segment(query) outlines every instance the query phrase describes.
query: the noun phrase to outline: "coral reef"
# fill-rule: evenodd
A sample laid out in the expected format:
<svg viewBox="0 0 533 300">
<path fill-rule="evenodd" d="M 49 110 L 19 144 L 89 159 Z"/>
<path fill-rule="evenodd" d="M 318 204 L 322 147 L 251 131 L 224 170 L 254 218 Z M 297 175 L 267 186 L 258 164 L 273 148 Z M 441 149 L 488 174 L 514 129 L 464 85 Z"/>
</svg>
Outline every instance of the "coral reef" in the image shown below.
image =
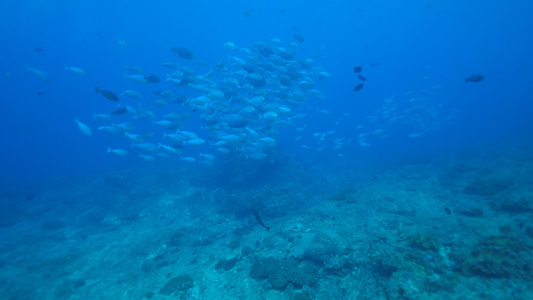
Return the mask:
<svg viewBox="0 0 533 300">
<path fill-rule="evenodd" d="M 419 233 L 421 234 L 416 234 L 409 237 L 407 240 L 410 246 L 416 248 L 423 250 L 425 250 L 438 251 L 442 244 L 439 238 L 435 236 L 425 233 Z"/>
<path fill-rule="evenodd" d="M 345 252 L 345 248 L 342 243 L 340 238 L 331 233 L 320 232 L 315 234 L 307 234 L 298 239 L 293 242 L 291 250 L 294 256 L 299 259 L 308 260 L 318 265 L 324 266 L 325 268 L 332 269 L 336 269 L 342 267 L 343 264 L 340 256 Z"/>
<path fill-rule="evenodd" d="M 525 255 L 529 247 L 513 237 L 501 236 L 492 236 L 480 241 L 468 256 L 459 259 L 458 270 L 462 273 L 467 276 L 502 278 L 533 278 L 533 270 L 531 266 L 531 258 Z"/>
<path fill-rule="evenodd" d="M 311 266 L 298 267 L 294 261 L 280 260 L 270 257 L 262 258 L 255 261 L 252 266 L 250 272 L 250 276 L 257 280 L 267 279 L 274 289 L 283 290 L 290 284 L 297 288 L 300 288 L 304 286 L 311 286 L 317 281 L 315 269 Z"/>
</svg>

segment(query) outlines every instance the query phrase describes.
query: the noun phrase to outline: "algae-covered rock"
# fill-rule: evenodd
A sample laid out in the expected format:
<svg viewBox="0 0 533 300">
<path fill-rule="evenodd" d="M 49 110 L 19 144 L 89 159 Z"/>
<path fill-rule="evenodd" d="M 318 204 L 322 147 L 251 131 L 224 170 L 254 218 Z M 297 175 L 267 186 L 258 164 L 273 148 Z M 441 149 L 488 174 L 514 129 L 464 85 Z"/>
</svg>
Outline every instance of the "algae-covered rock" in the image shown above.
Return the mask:
<svg viewBox="0 0 533 300">
<path fill-rule="evenodd" d="M 171 278 L 159 292 L 159 294 L 168 296 L 176 292 L 183 291 L 184 291 L 193 287 L 194 286 L 194 282 L 192 278 L 188 275 L 182 275 L 175 277 Z"/>
<path fill-rule="evenodd" d="M 411 247 L 419 249 L 424 250 L 438 251 L 441 246 L 441 242 L 439 238 L 435 236 L 429 234 L 423 233 L 419 234 L 416 234 L 411 236 L 407 239 Z"/>
<path fill-rule="evenodd" d="M 469 255 L 460 259 L 458 266 L 459 271 L 467 276 L 489 277 L 496 278 L 533 278 L 533 270 L 531 266 L 532 260 L 524 254 L 527 253 L 528 247 L 518 240 L 512 237 L 504 236 L 493 236 L 485 239 L 476 245 Z"/>
<path fill-rule="evenodd" d="M 227 271 L 232 269 L 240 259 L 237 257 L 232 257 L 234 258 L 219 261 L 215 266 L 216 269 L 219 270 L 225 270 Z"/>
<path fill-rule="evenodd" d="M 506 199 L 501 203 L 493 205 L 493 208 L 500 211 L 512 214 L 516 214 L 532 212 L 533 211 L 533 207 L 532 206 L 528 200 L 524 198 L 519 198 L 521 199 Z"/>
</svg>

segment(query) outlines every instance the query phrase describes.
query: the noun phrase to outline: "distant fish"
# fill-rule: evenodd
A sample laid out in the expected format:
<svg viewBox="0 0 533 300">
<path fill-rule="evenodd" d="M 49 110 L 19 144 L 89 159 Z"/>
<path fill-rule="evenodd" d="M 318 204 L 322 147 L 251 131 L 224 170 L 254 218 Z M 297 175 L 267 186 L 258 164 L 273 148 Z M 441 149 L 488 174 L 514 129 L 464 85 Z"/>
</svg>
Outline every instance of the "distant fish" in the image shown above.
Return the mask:
<svg viewBox="0 0 533 300">
<path fill-rule="evenodd" d="M 484 78 L 484 76 L 479 74 L 474 74 L 467 78 L 465 78 L 465 82 L 479 82 L 483 80 Z"/>
<path fill-rule="evenodd" d="M 119 100 L 118 96 L 114 93 L 108 90 L 102 90 L 95 87 L 95 93 L 100 94 L 109 100 L 113 101 L 117 101 Z"/>
<path fill-rule="evenodd" d="M 181 157 L 181 159 L 187 162 L 194 163 L 197 161 L 194 157 Z"/>
<path fill-rule="evenodd" d="M 194 58 L 194 54 L 189 50 L 185 48 L 175 47 L 173 46 L 171 50 L 177 55 L 182 58 L 189 60 L 191 60 Z"/>
<path fill-rule="evenodd" d="M 357 91 L 356 92 L 361 90 L 363 88 L 363 84 L 362 83 L 357 85 L 353 88 L 353 91 Z"/>
<path fill-rule="evenodd" d="M 302 43 L 304 42 L 304 38 L 301 34 L 297 33 L 296 34 L 295 32 L 294 37 L 298 42 Z"/>
<path fill-rule="evenodd" d="M 107 151 L 108 155 L 110 153 L 112 153 L 116 155 L 124 157 L 128 155 L 128 152 L 126 150 L 122 149 L 112 149 L 108 147 Z"/>
<path fill-rule="evenodd" d="M 78 126 L 81 132 L 86 135 L 91 136 L 92 134 L 92 132 L 90 128 L 85 124 L 81 122 L 76 118 L 74 121 Z"/>
<path fill-rule="evenodd" d="M 361 66 L 357 66 L 353 68 L 354 73 L 360 73 L 362 71 L 362 67 Z"/>
<path fill-rule="evenodd" d="M 130 80 L 136 83 L 141 84 L 146 84 L 150 82 L 147 80 L 145 75 L 141 74 L 124 74 L 125 77 Z"/>
<path fill-rule="evenodd" d="M 143 74 L 144 72 L 144 71 L 141 67 L 137 66 L 135 66 L 125 65 L 124 68 L 127 71 L 133 73 L 139 74 Z"/>
<path fill-rule="evenodd" d="M 152 143 L 141 143 L 137 144 L 133 143 L 132 146 L 132 147 L 136 147 L 143 151 L 148 152 L 156 152 L 159 148 L 159 146 Z"/>
<path fill-rule="evenodd" d="M 150 155 L 146 155 L 140 154 L 139 157 L 144 159 L 145 160 L 150 162 L 154 162 L 155 160 L 155 158 L 154 157 Z"/>
<path fill-rule="evenodd" d="M 44 81 L 50 81 L 50 77 L 45 73 L 39 70 L 29 67 L 27 67 L 27 70 L 34 74 L 36 76 L 40 79 Z"/>
<path fill-rule="evenodd" d="M 115 109 L 115 110 L 110 113 L 113 115 L 121 115 L 125 114 L 128 110 L 126 106 L 120 106 Z"/>
<path fill-rule="evenodd" d="M 363 81 L 366 81 L 366 78 L 361 75 L 357 75 L 358 78 Z"/>
<path fill-rule="evenodd" d="M 157 76 L 153 74 L 149 76 L 144 76 L 145 80 L 149 83 L 158 83 L 160 82 L 160 78 Z"/>
<path fill-rule="evenodd" d="M 249 10 L 247 10 L 241 15 L 244 17 L 248 17 L 252 15 L 253 14 L 253 10 L 247 9 Z"/>
<path fill-rule="evenodd" d="M 164 67 L 171 69 L 175 69 L 179 66 L 178 65 L 177 63 L 168 61 L 169 62 L 163 62 L 161 65 Z"/>
<path fill-rule="evenodd" d="M 253 213 L 254 213 L 255 218 L 258 223 L 259 224 L 263 227 L 268 231 L 269 231 L 270 227 L 267 227 L 263 222 L 257 210 L 254 209 Z"/>
<path fill-rule="evenodd" d="M 369 65 L 372 66 L 372 67 L 380 65 L 380 63 L 379 62 L 375 62 Z"/>
<path fill-rule="evenodd" d="M 135 90 L 124 90 L 121 94 L 121 96 L 126 96 L 132 98 L 140 98 L 142 97 L 140 93 L 141 92 L 139 92 Z"/>
<path fill-rule="evenodd" d="M 83 69 L 76 67 L 69 67 L 65 66 L 65 71 L 69 71 L 80 75 L 85 75 L 86 73 Z"/>
<path fill-rule="evenodd" d="M 97 130 L 103 130 L 110 135 L 117 137 L 121 137 L 125 135 L 124 130 L 124 129 L 114 126 L 101 126 L 97 128 L 99 129 Z"/>
</svg>

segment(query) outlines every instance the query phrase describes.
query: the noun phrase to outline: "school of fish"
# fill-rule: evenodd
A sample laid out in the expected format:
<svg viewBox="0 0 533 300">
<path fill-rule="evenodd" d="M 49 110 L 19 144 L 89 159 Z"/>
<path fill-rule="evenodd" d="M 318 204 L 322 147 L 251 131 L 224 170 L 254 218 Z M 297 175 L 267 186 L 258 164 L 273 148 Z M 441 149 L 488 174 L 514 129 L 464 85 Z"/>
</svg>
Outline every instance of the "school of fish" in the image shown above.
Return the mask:
<svg viewBox="0 0 533 300">
<path fill-rule="evenodd" d="M 131 140 L 132 149 L 108 148 L 107 153 L 123 156 L 135 151 L 140 158 L 149 161 L 176 155 L 186 162 L 212 164 L 219 155 L 234 154 L 250 159 L 264 160 L 276 145 L 276 135 L 282 127 L 295 127 L 304 118 L 309 97 L 326 98 L 315 86 L 315 80 L 332 77 L 325 69 L 315 66 L 314 58 L 300 57 L 301 47 L 295 42 L 284 44 L 280 39 L 274 38 L 266 42 L 257 42 L 251 48 L 239 47 L 232 42 L 224 43 L 223 47 L 230 49 L 231 55 L 209 68 L 207 72 L 198 75 L 192 67 L 180 64 L 179 60 L 187 61 L 194 58 L 193 52 L 183 47 L 175 47 L 171 49 L 178 61 L 165 61 L 160 64 L 167 69 L 166 80 L 160 81 L 158 76 L 145 74 L 142 68 L 134 66 L 125 66 L 124 77 L 140 85 L 158 84 L 151 100 L 139 101 L 146 98 L 138 90 L 128 89 L 119 93 L 107 88 L 95 87 L 95 94 L 118 104 L 110 113 L 96 113 L 92 116 L 103 123 L 96 129 L 117 138 Z M 197 112 L 202 123 L 200 131 L 188 128 L 183 122 Z M 152 130 L 136 132 L 137 124 L 143 120 L 151 122 Z M 83 134 L 92 135 L 90 127 L 76 118 L 75 122 Z M 50 80 L 44 73 L 31 69 L 33 73 L 43 80 Z M 86 74 L 81 68 L 65 67 L 69 71 L 79 74 Z M 138 101 L 138 105 L 127 105 L 132 98 Z M 198 152 L 187 150 L 198 146 Z M 183 153 L 198 153 L 193 155 Z"/>
<path fill-rule="evenodd" d="M 303 38 L 286 44 L 276 37 L 266 42 L 257 42 L 250 48 L 240 47 L 230 41 L 223 45 L 231 54 L 212 66 L 195 60 L 202 70 L 199 74 L 190 66 L 195 57 L 192 51 L 185 48 L 172 46 L 171 50 L 177 61 L 163 61 L 160 65 L 166 69 L 165 80 L 154 74 L 146 74 L 141 67 L 128 65 L 123 69 L 124 79 L 139 85 L 139 89 L 127 89 L 119 92 L 107 87 L 94 87 L 98 98 L 109 100 L 109 112 L 93 114 L 93 119 L 100 123 L 96 130 L 131 143 L 131 147 L 108 147 L 107 153 L 123 157 L 133 153 L 147 162 L 176 155 L 186 162 L 212 165 L 220 155 L 237 155 L 250 159 L 259 160 L 267 158 L 277 145 L 276 136 L 281 128 L 294 128 L 298 136 L 292 140 L 303 148 L 319 152 L 331 147 L 342 157 L 341 149 L 355 140 L 360 147 L 368 147 L 373 139 L 387 137 L 392 129 L 402 125 L 413 130 L 407 137 L 415 138 L 440 129 L 442 122 L 453 118 L 453 114 L 444 117 L 444 104 L 431 102 L 423 95 L 406 95 L 405 99 L 387 98 L 379 109 L 362 123 L 349 124 L 350 113 L 346 111 L 334 125 L 343 128 L 349 127 L 355 136 L 340 134 L 334 129 L 313 133 L 310 138 L 304 138 L 305 124 L 303 120 L 311 109 L 310 99 L 323 100 L 327 98 L 316 87 L 317 80 L 328 79 L 332 75 L 317 65 L 314 57 L 301 57 Z M 93 129 L 75 117 L 74 122 L 82 133 L 88 136 L 93 135 Z M 28 66 L 27 70 L 43 81 L 50 81 L 50 77 L 42 71 Z M 188 127 L 188 120 L 192 115 L 199 116 L 202 125 Z M 69 66 L 64 70 L 80 75 L 87 74 L 82 68 Z M 442 88 L 436 87 L 424 94 L 434 94 Z M 329 110 L 314 108 L 319 113 L 330 114 Z M 362 67 L 356 66 L 353 72 L 360 73 Z M 366 78 L 359 75 L 358 79 L 364 82 Z M 362 84 L 353 89 L 359 91 Z M 147 90 L 154 95 L 146 96 Z"/>
</svg>

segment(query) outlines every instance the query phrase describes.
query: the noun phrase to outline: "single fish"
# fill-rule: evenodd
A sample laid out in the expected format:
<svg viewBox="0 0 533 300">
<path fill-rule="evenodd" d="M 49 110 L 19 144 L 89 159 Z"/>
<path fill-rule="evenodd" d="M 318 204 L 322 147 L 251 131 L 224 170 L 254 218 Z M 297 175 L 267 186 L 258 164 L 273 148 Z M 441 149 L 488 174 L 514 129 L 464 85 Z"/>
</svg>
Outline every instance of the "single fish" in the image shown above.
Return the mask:
<svg viewBox="0 0 533 300">
<path fill-rule="evenodd" d="M 120 106 L 115 109 L 115 110 L 110 113 L 113 115 L 121 115 L 125 114 L 128 110 L 127 107 L 123 106 Z"/>
<path fill-rule="evenodd" d="M 158 83 L 160 82 L 160 78 L 157 76 L 153 74 L 149 75 L 151 76 L 144 76 L 145 79 L 147 83 Z"/>
<path fill-rule="evenodd" d="M 95 88 L 95 93 L 100 94 L 109 100 L 113 101 L 117 101 L 119 100 L 118 96 L 114 93 L 110 91 L 106 90 L 101 90 L 96 87 Z"/>
<path fill-rule="evenodd" d="M 302 43 L 304 42 L 304 38 L 301 34 L 297 33 L 296 34 L 295 32 L 294 37 L 298 42 Z"/>
<path fill-rule="evenodd" d="M 259 224 L 267 230 L 267 232 L 269 231 L 270 227 L 267 227 L 263 222 L 257 210 L 254 209 L 253 213 L 254 213 L 255 218 L 258 223 Z"/>
<path fill-rule="evenodd" d="M 29 67 L 27 67 L 27 70 L 31 72 L 40 79 L 44 81 L 50 81 L 50 77 L 45 73 L 39 70 Z"/>
<path fill-rule="evenodd" d="M 128 152 L 126 150 L 122 149 L 112 149 L 109 147 L 108 147 L 107 151 L 108 155 L 110 153 L 112 153 L 116 155 L 124 157 L 128 155 Z"/>
<path fill-rule="evenodd" d="M 175 47 L 173 46 L 171 50 L 178 56 L 185 59 L 190 60 L 191 60 L 194 58 L 194 54 L 189 50 L 185 48 Z"/>
<path fill-rule="evenodd" d="M 353 88 L 353 91 L 357 91 L 356 92 L 361 90 L 363 88 L 363 84 L 362 83 L 357 85 Z"/>
<path fill-rule="evenodd" d="M 465 82 L 479 82 L 483 80 L 484 78 L 484 76 L 479 74 L 476 74 L 472 75 L 467 78 L 465 78 Z"/>
<path fill-rule="evenodd" d="M 76 67 L 71 67 L 65 66 L 65 71 L 69 71 L 80 75 L 85 75 L 86 73 L 83 69 Z"/>
<path fill-rule="evenodd" d="M 78 126 L 81 132 L 86 135 L 91 136 L 92 134 L 92 132 L 90 128 L 85 124 L 81 122 L 76 118 L 74 121 Z"/>
</svg>

